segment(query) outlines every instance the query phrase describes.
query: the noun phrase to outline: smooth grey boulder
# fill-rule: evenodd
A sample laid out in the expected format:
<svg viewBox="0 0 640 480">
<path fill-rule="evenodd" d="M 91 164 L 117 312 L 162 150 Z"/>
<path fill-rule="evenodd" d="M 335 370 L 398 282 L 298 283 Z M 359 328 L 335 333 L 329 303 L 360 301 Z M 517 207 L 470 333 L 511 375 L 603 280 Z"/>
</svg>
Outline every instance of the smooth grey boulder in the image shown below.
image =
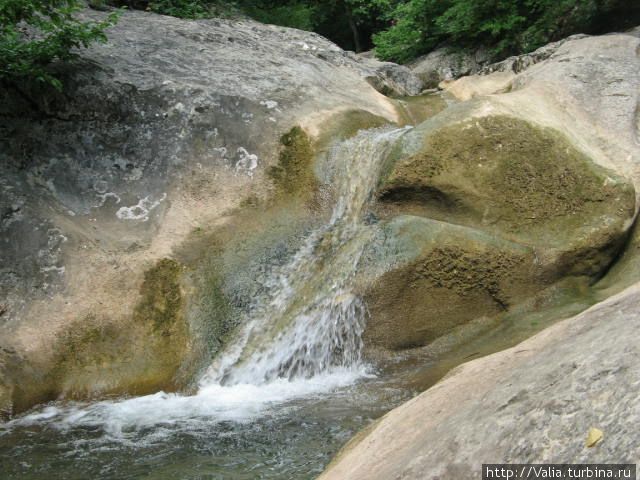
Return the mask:
<svg viewBox="0 0 640 480">
<path fill-rule="evenodd" d="M 420 94 L 424 88 L 424 82 L 408 67 L 389 62 L 383 62 L 369 56 L 361 55 L 356 57 L 366 70 L 363 76 L 375 89 L 387 95 L 404 96 L 414 96 Z"/>
<path fill-rule="evenodd" d="M 640 433 L 636 427 L 640 420 L 640 348 L 635 340 L 640 332 L 640 283 L 573 318 L 559 323 L 511 349 L 462 365 L 453 371 L 440 383 L 383 417 L 363 435 L 352 441 L 322 475 L 320 480 L 345 479 L 481 479 L 483 463 L 638 463 L 640 459 Z M 598 428 L 604 432 L 603 440 L 591 449 L 585 445 L 590 428 Z"/>
<path fill-rule="evenodd" d="M 420 79 L 423 82 L 424 88 L 436 88 L 443 81 L 451 81 L 463 76 L 477 73 L 489 60 L 488 52 L 484 49 L 480 49 L 474 52 L 460 51 L 454 51 L 448 47 L 441 47 L 411 62 L 408 66 Z"/>
</svg>

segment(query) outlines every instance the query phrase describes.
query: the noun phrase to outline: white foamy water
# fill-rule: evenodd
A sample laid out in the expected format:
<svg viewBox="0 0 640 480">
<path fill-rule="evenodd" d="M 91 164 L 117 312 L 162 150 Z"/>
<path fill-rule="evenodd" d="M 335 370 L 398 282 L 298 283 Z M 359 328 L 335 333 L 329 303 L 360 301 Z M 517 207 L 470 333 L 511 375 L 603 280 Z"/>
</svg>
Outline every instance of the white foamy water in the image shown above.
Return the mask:
<svg viewBox="0 0 640 480">
<path fill-rule="evenodd" d="M 47 407 L 39 411 L 8 422 L 0 426 L 0 432 L 45 423 L 58 430 L 98 427 L 102 429 L 107 439 L 125 441 L 129 438 L 139 440 L 139 433 L 147 429 L 159 427 L 169 427 L 162 436 L 171 433 L 196 429 L 204 423 L 231 421 L 236 422 L 247 422 L 267 413 L 278 415 L 277 407 L 294 399 L 306 398 L 327 393 L 351 384 L 357 379 L 368 375 L 365 370 L 344 369 L 306 379 L 291 380 L 279 379 L 264 385 L 239 384 L 232 386 L 211 385 L 201 388 L 197 394 L 190 396 L 161 392 L 151 395 L 121 400 L 103 401 L 90 404 L 72 403 Z"/>
<path fill-rule="evenodd" d="M 100 427 L 109 438 L 127 440 L 138 432 L 150 429 L 150 435 L 159 435 L 159 427 L 182 430 L 213 421 L 248 421 L 294 399 L 323 394 L 348 385 L 369 374 L 361 358 L 363 333 L 368 313 L 363 301 L 351 290 L 364 248 L 373 235 L 373 229 L 364 223 L 362 217 L 375 188 L 381 164 L 398 138 L 409 129 L 370 129 L 338 145 L 331 151 L 329 161 L 336 168 L 334 182 L 337 200 L 329 223 L 313 233 L 289 263 L 271 274 L 264 287 L 265 295 L 255 301 L 249 317 L 236 337 L 216 359 L 201 380 L 197 394 L 191 396 L 163 393 L 128 399 L 87 404 L 71 404 L 52 406 L 0 426 L 0 430 L 45 422 L 55 428 Z"/>
</svg>

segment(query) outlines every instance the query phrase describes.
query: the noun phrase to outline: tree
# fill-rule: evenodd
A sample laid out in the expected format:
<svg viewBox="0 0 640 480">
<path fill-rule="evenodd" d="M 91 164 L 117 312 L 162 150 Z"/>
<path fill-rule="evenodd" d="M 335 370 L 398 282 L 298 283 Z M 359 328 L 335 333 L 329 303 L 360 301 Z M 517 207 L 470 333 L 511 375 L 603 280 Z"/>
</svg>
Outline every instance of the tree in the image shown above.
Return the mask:
<svg viewBox="0 0 640 480">
<path fill-rule="evenodd" d="M 387 16 L 401 0 L 149 0 L 145 7 L 155 12 L 185 18 L 206 18 L 216 16 L 226 16 L 245 15 L 262 22 L 317 32 L 337 43 L 344 48 L 359 51 L 372 47 L 371 34 L 388 26 Z M 124 0 L 109 0 L 113 2 L 121 2 Z"/>
<path fill-rule="evenodd" d="M 575 33 L 603 33 L 614 30 L 628 28 L 640 22 L 640 2 L 626 0 L 406 0 L 397 5 L 391 14 L 392 27 L 373 36 L 377 54 L 384 59 L 404 62 L 429 51 L 441 44 L 461 48 L 475 48 L 483 46 L 491 49 L 495 59 L 534 50 L 543 45 Z"/>
<path fill-rule="evenodd" d="M 74 49 L 88 46 L 95 41 L 106 41 L 105 30 L 117 21 L 117 13 L 111 13 L 104 22 L 82 21 L 76 15 L 81 7 L 77 0 L 0 0 L 0 79 L 11 80 L 28 79 L 48 83 L 60 90 L 62 83 L 46 68 L 55 61 L 68 61 L 74 57 Z"/>
<path fill-rule="evenodd" d="M 184 18 L 208 18 L 216 16 L 248 16 L 262 22 L 317 32 L 346 49 L 361 51 L 375 46 L 376 54 L 384 60 L 407 62 L 442 45 L 454 48 L 471 48 L 486 47 L 492 52 L 494 61 L 509 55 L 531 51 L 547 43 L 575 33 L 603 33 L 640 24 L 640 1 L 622 0 L 320 0 L 91 0 L 132 8 L 143 9 Z M 81 0 L 0 0 L 0 5 L 29 5 L 39 11 L 47 11 L 41 6 L 68 7 Z M 80 30 L 80 37 L 91 41 L 103 34 L 97 24 L 93 30 Z M 2 38 L 11 38 L 12 31 L 5 31 Z M 16 58 L 23 58 L 22 52 Z"/>
<path fill-rule="evenodd" d="M 348 23 L 353 36 L 354 51 L 358 52 L 362 51 L 365 47 L 370 48 L 371 44 L 371 35 L 375 32 L 386 27 L 386 22 L 388 14 L 394 10 L 394 6 L 398 3 L 397 0 L 338 0 L 342 8 L 345 12 Z M 367 37 L 363 38 L 363 33 Z"/>
</svg>

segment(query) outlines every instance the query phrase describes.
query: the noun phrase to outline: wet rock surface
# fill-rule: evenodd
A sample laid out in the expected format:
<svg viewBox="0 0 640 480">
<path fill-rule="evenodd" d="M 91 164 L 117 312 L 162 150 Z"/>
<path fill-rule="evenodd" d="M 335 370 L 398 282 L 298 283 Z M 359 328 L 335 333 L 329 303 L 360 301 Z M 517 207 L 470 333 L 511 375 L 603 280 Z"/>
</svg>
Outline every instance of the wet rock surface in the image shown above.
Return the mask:
<svg viewBox="0 0 640 480">
<path fill-rule="evenodd" d="M 126 12 L 109 34 L 109 42 L 81 52 L 77 63 L 57 68 L 66 88 L 61 92 L 23 84 L 0 87 L 0 292 L 0 339 L 11 354 L 1 352 L 2 404 L 6 412 L 58 397 L 147 392 L 187 386 L 233 320 L 229 310 L 229 297 L 239 306 L 246 294 L 232 288 L 222 292 L 220 261 L 210 259 L 224 250 L 203 240 L 235 208 L 254 205 L 273 195 L 279 183 L 311 182 L 305 172 L 277 173 L 283 135 L 296 125 L 315 133 L 324 120 L 349 109 L 391 122 L 398 116 L 395 106 L 364 79 L 374 76 L 382 90 L 393 75 L 382 76 L 316 34 L 246 21 L 187 21 L 141 12 Z M 159 304 L 145 312 L 145 299 L 163 294 L 163 284 L 145 280 L 164 264 L 177 260 L 176 286 L 181 292 L 180 316 L 169 330 L 156 327 Z M 315 215 L 304 202 L 292 202 L 280 214 L 280 237 L 263 236 L 281 244 L 275 251 L 291 251 Z M 184 243 L 202 248 L 184 255 Z M 263 254 L 276 262 L 278 254 Z M 94 19 L 104 14 L 85 12 Z M 202 289 L 214 291 L 203 298 Z M 219 313 L 209 322 L 212 309 Z M 159 292 L 146 292 L 155 285 Z"/>
<path fill-rule="evenodd" d="M 510 72 L 505 94 L 502 73 L 461 78 L 448 91 L 467 101 L 452 106 L 421 124 L 403 138 L 389 163 L 378 193 L 377 215 L 386 222 L 399 215 L 409 216 L 404 225 L 412 224 L 412 218 L 425 218 L 467 227 L 472 245 L 477 232 L 532 249 L 533 262 L 507 268 L 516 280 L 508 282 L 514 290 L 502 304 L 506 311 L 531 295 L 565 278 L 575 278 L 587 286 L 606 272 L 624 247 L 637 209 L 637 163 L 640 157 L 635 137 L 638 97 L 637 38 L 627 35 L 610 35 L 599 37 L 574 37 L 549 47 L 551 56 L 516 75 Z M 500 315 L 494 298 L 477 293 L 483 290 L 475 272 L 466 268 L 457 273 L 459 281 L 477 285 L 476 295 L 466 295 L 424 279 L 421 286 L 412 280 L 416 269 L 434 254 L 428 236 L 422 236 L 403 254 L 392 253 L 388 258 L 389 269 L 366 290 L 374 306 L 369 324 L 372 340 L 386 346 L 424 345 L 437 323 L 442 333 L 448 320 L 456 326 L 478 311 L 480 315 Z M 456 242 L 477 262 L 485 263 L 477 248 L 458 238 Z M 383 238 L 401 252 L 408 247 L 402 238 L 393 233 Z M 492 96 L 482 96 L 493 81 Z M 382 260 L 393 248 L 377 253 Z M 627 276 L 622 288 L 634 281 Z M 489 280 L 493 270 L 488 266 L 486 274 Z M 422 238 L 426 250 L 419 251 Z M 467 93 L 479 85 L 473 96 Z M 403 329 L 403 321 L 412 328 Z"/>
<path fill-rule="evenodd" d="M 424 346 L 459 326 L 481 316 L 494 316 L 500 314 L 542 287 L 534 249 L 469 228 L 410 215 L 401 215 L 393 218 L 384 228 L 384 238 L 398 258 L 395 268 L 390 268 L 373 282 L 367 289 L 365 297 L 370 311 L 370 316 L 365 334 L 365 344 L 370 347 L 380 346 L 397 350 Z M 376 252 L 380 259 L 386 258 L 381 252 Z"/>
<path fill-rule="evenodd" d="M 638 186 L 638 38 L 628 35 L 569 39 L 524 68 L 454 81 L 446 96 L 392 102 L 386 95 L 419 94 L 421 82 L 406 68 L 355 57 L 315 34 L 242 21 L 187 21 L 128 11 L 111 33 L 110 42 L 84 51 L 78 63 L 61 71 L 66 86 L 62 94 L 21 85 L 0 89 L 0 239 L 7 248 L 0 249 L 0 410 L 7 415 L 56 398 L 82 398 L 172 390 L 192 391 L 194 382 L 250 310 L 253 299 L 268 294 L 270 276 L 288 262 L 318 225 L 327 224 L 336 198 L 332 141 L 352 137 L 362 128 L 422 122 L 411 132 L 403 132 L 386 161 L 362 229 L 371 236 L 353 278 L 354 292 L 366 299 L 371 315 L 364 337 L 367 346 L 395 350 L 425 346 L 479 318 L 502 319 L 519 311 L 538 311 L 568 284 L 582 295 L 619 258 L 635 217 Z M 389 417 L 389 438 L 407 438 L 389 444 L 383 468 L 355 446 L 334 468 L 338 479 L 419 473 L 431 451 L 449 465 L 445 451 L 470 459 L 477 454 L 550 458 L 542 443 L 504 443 L 476 438 L 485 410 L 477 405 L 476 372 L 462 384 L 459 418 L 438 425 L 453 396 L 433 415 L 408 410 L 406 424 Z M 567 378 L 576 369 L 580 382 L 591 375 L 613 382 L 619 372 L 604 361 L 608 378 L 593 360 L 601 355 L 638 355 L 628 344 L 615 353 L 607 341 L 589 351 L 595 335 L 614 335 L 593 310 L 594 329 L 575 328 L 576 350 L 567 342 L 534 350 L 529 363 L 507 362 L 510 370 L 486 380 L 487 406 L 507 416 L 501 432 L 511 440 L 522 434 L 521 413 L 536 407 L 543 419 L 530 430 L 548 438 L 562 438 L 585 425 L 565 423 L 557 432 L 546 416 L 568 412 L 581 389 L 570 384 L 568 401 L 539 406 L 540 398 L 509 390 L 513 403 L 497 405 L 499 381 L 508 375 L 516 385 L 534 384 L 542 378 Z M 636 280 L 634 254 L 621 267 L 620 279 L 601 289 L 603 297 Z M 443 474 L 464 478 L 476 460 L 462 461 Z M 606 396 L 590 399 L 582 408 L 597 413 Z M 634 394 L 631 363 L 619 376 Z M 593 413 L 606 434 L 616 419 Z M 631 300 L 624 300 L 619 321 L 627 317 Z M 468 431 L 471 447 L 454 436 Z M 565 358 L 586 368 L 567 369 Z M 633 321 L 621 329 L 630 340 Z M 619 409 L 630 402 L 625 390 Z M 617 315 L 611 306 L 600 311 Z"/>
<path fill-rule="evenodd" d="M 556 282 L 573 277 L 587 285 L 607 269 L 623 246 L 635 214 L 635 191 L 632 181 L 599 166 L 574 147 L 558 131 L 538 127 L 513 116 L 491 115 L 472 117 L 487 107 L 480 102 L 469 102 L 432 118 L 404 137 L 395 155 L 398 159 L 390 168 L 378 192 L 377 215 L 387 223 L 383 241 L 393 244 L 398 252 L 388 259 L 392 267 L 372 283 L 366 294 L 371 308 L 371 318 L 368 325 L 369 344 L 395 348 L 425 345 L 454 327 L 478 317 L 500 315 Z M 377 252 L 378 260 L 386 258 L 383 252 Z"/>
</svg>

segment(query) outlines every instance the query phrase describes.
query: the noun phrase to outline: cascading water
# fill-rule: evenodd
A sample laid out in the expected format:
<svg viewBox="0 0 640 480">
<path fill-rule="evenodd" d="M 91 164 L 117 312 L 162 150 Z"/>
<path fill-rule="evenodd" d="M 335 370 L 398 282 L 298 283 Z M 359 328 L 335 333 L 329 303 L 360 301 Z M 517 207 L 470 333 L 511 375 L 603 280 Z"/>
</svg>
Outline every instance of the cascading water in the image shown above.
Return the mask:
<svg viewBox="0 0 640 480">
<path fill-rule="evenodd" d="M 164 393 L 116 401 L 106 401 L 85 405 L 57 405 L 18 419 L 4 426 L 47 423 L 64 428 L 100 427 L 111 440 L 140 442 L 138 433 L 169 424 L 193 431 L 203 427 L 209 421 L 245 420 L 256 416 L 271 405 L 327 391 L 349 384 L 367 372 L 361 360 L 362 338 L 367 312 L 363 302 L 351 289 L 364 248 L 375 232 L 364 220 L 365 209 L 378 180 L 380 166 L 397 139 L 407 131 L 409 127 L 400 129 L 377 129 L 362 131 L 356 136 L 337 145 L 330 151 L 328 161 L 335 171 L 333 178 L 337 201 L 329 222 L 311 234 L 290 262 L 271 275 L 264 289 L 268 293 L 257 299 L 236 339 L 216 359 L 201 380 L 198 392 L 191 396 Z"/>
<path fill-rule="evenodd" d="M 369 373 L 362 360 L 362 336 L 368 310 L 353 288 L 365 248 L 376 234 L 376 228 L 365 221 L 367 205 L 378 180 L 380 167 L 395 142 L 408 129 L 377 129 L 360 132 L 357 136 L 334 146 L 326 160 L 333 174 L 329 180 L 334 187 L 336 202 L 329 222 L 312 233 L 288 263 L 271 273 L 263 286 L 264 295 L 256 298 L 235 338 L 215 360 L 201 380 L 197 393 L 191 396 L 161 392 L 147 396 L 90 403 L 60 402 L 0 425 L 0 477 L 9 479 L 42 478 L 43 474 L 69 478 L 102 478 L 106 480 L 145 478 L 167 479 L 182 478 L 262 478 L 266 479 L 315 478 L 339 446 L 355 432 L 408 397 L 408 392 L 373 386 L 379 380 L 355 385 L 355 380 Z"/>
<path fill-rule="evenodd" d="M 397 138 L 407 131 L 404 129 L 362 131 L 357 136 L 334 147 L 331 151 L 329 160 L 336 168 L 334 183 L 337 194 L 337 201 L 329 223 L 312 234 L 291 262 L 275 274 L 265 290 L 270 294 L 258 301 L 249 320 L 236 340 L 214 363 L 201 381 L 203 387 L 213 384 L 230 385 L 247 384 L 260 385 L 279 379 L 309 378 L 336 370 L 361 369 L 362 337 L 367 311 L 363 301 L 350 291 L 365 243 L 371 239 L 371 231 L 363 222 L 363 212 L 377 183 L 380 165 Z"/>
</svg>

